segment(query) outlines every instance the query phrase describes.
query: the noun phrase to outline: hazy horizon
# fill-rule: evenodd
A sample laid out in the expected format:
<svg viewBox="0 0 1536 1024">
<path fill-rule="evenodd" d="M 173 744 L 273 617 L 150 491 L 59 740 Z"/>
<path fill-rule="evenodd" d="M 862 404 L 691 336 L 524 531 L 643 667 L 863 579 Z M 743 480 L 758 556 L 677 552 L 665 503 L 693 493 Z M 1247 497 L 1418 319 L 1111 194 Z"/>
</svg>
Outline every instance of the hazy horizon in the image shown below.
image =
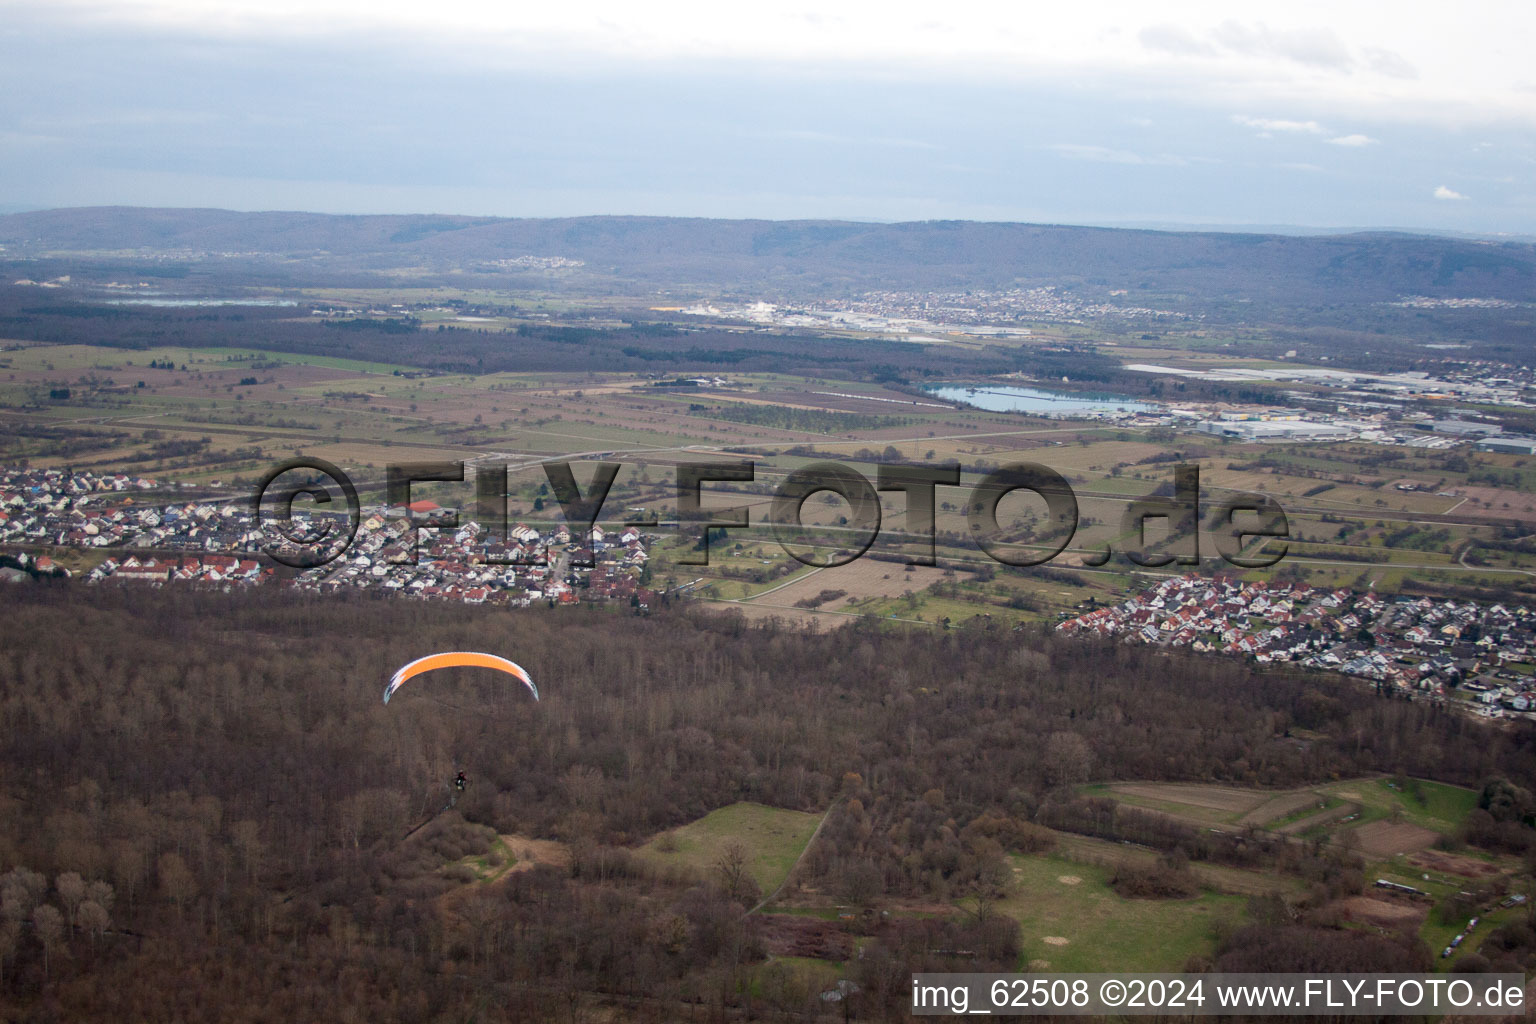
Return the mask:
<svg viewBox="0 0 1536 1024">
<path fill-rule="evenodd" d="M 1099 228 L 1111 230 L 1233 234 L 1269 234 L 1301 237 L 1374 233 L 1416 235 L 1536 244 L 1536 234 L 1467 231 L 1396 225 L 1327 225 L 1167 222 L 984 221 L 969 218 L 928 218 L 965 223 L 1015 224 L 1033 226 Z M 153 206 L 112 205 L 59 207 L 0 204 L 0 217 L 12 215 L 115 209 L 209 211 L 258 215 L 266 214 L 328 216 L 462 217 L 507 220 L 532 220 L 622 217 L 683 219 L 761 221 L 768 223 L 814 222 L 889 225 L 924 222 L 920 220 L 905 221 L 873 218 L 839 217 L 805 218 L 699 217 L 611 212 L 532 216 L 487 214 L 474 211 L 439 210 L 342 212 L 310 209 L 240 209 L 229 207 Z"/>
<path fill-rule="evenodd" d="M 1502 236 L 1536 234 L 1536 82 L 1515 42 L 1531 36 L 1536 14 L 1485 3 L 1463 8 L 1450 26 L 1385 6 L 1279 5 L 1234 16 L 1223 6 L 1199 1 L 1153 12 L 1122 2 L 1066 11 L 996 11 L 960 3 L 938 20 L 928 8 L 859 5 L 722 14 L 700 5 L 670 4 L 640 13 L 614 3 L 558 13 L 477 5 L 227 3 L 212 12 L 181 0 L 33 3 L 0 0 L 8 59 L 0 70 L 0 199 L 11 209 L 119 205 L 363 213 L 441 212 L 536 217 L 610 214 L 889 222 L 944 219 L 1127 226 L 1376 228 Z"/>
</svg>

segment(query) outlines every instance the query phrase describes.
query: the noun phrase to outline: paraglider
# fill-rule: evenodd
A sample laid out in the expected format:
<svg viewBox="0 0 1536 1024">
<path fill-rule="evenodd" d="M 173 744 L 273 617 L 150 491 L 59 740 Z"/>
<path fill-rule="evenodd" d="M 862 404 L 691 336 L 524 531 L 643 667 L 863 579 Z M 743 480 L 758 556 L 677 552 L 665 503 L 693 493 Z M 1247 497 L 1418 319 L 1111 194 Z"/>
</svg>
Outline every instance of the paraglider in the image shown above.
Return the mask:
<svg viewBox="0 0 1536 1024">
<path fill-rule="evenodd" d="M 517 664 L 499 656 L 476 652 L 445 652 L 420 658 L 405 665 L 392 676 L 383 694 L 383 703 L 388 704 L 391 697 L 404 683 L 421 674 L 441 668 L 458 667 L 484 667 L 507 673 L 522 681 L 536 700 L 540 699 L 538 689 L 527 672 Z"/>
<path fill-rule="evenodd" d="M 464 667 L 489 668 L 508 675 L 520 681 L 532 695 L 535 701 L 539 701 L 539 692 L 527 671 L 510 660 L 485 652 L 441 652 L 416 659 L 403 666 L 393 674 L 383 694 L 383 703 L 387 705 L 396 691 L 408 681 L 422 674 L 443 668 Z M 437 814 L 443 813 L 454 807 L 459 797 L 466 792 L 468 783 L 466 772 L 460 769 L 447 785 L 450 789 L 448 802 Z M 435 813 L 406 832 L 403 838 L 408 839 L 433 820 Z"/>
</svg>

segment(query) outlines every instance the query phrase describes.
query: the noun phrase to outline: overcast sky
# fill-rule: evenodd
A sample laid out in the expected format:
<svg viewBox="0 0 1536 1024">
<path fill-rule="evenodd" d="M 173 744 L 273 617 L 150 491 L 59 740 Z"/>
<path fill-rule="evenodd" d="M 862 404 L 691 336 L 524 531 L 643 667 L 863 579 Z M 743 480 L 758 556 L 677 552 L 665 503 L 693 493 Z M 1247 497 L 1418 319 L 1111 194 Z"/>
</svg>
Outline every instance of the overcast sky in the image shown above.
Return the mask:
<svg viewBox="0 0 1536 1024">
<path fill-rule="evenodd" d="M 896 220 L 942 218 L 1063 222 L 1377 226 L 1536 234 L 1536 5 L 1510 2 L 1413 3 L 913 3 L 734 5 L 717 2 L 546 4 L 300 0 L 0 3 L 0 209 L 116 204 L 362 212 L 438 212 L 519 216 L 631 214 Z"/>
</svg>

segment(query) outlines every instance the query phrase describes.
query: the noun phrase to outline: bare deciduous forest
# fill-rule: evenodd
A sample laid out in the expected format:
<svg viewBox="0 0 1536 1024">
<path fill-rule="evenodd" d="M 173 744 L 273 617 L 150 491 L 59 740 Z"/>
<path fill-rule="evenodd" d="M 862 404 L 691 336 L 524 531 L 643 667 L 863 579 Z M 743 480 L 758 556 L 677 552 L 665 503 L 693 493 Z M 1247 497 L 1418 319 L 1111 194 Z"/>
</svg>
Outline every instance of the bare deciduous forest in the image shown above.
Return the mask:
<svg viewBox="0 0 1536 1024">
<path fill-rule="evenodd" d="M 645 618 L 590 609 L 519 612 L 390 600 L 122 591 L 59 584 L 0 596 L 5 641 L 0 660 L 0 1012 L 15 1020 L 578 1020 L 616 1006 L 626 1019 L 773 1019 L 833 1012 L 811 990 L 747 982 L 764 957 L 759 918 L 745 914 L 750 886 L 659 870 L 631 852 L 650 836 L 740 800 L 831 815 L 790 881 L 867 906 L 898 897 L 952 903 L 970 912 L 879 927 L 850 971 L 862 988 L 861 1017 L 899 1017 L 912 970 L 1014 970 L 1020 952 L 1013 924 L 991 913 L 1006 852 L 1035 849 L 1053 829 L 1138 842 L 1166 852 L 1162 867 L 1116 879 L 1134 893 L 1177 887 L 1188 862 L 1268 866 L 1300 877 L 1316 904 L 1366 883 L 1349 851 L 1196 830 L 1071 788 L 1094 778 L 1218 781 L 1279 788 L 1384 770 L 1469 785 L 1503 777 L 1517 794 L 1536 786 L 1536 736 L 1530 728 L 1491 729 L 1425 704 L 1383 699 L 1340 681 L 1119 645 L 1094 646 L 1009 630 L 893 632 L 861 623 L 823 634 L 672 607 Z M 1421 969 L 1429 952 L 1389 938 L 1317 925 L 1279 908 L 1226 940 L 1217 966 L 1264 969 Z M 481 670 L 422 682 L 383 707 L 381 687 L 398 664 L 434 650 L 499 651 L 533 671 L 543 702 Z M 570 851 L 567 865 L 539 864 L 482 885 L 468 862 L 501 857 L 499 836 L 557 841 Z M 448 780 L 462 768 L 472 785 L 450 810 Z M 1509 959 L 1523 965 L 1536 945 L 1511 934 Z"/>
</svg>

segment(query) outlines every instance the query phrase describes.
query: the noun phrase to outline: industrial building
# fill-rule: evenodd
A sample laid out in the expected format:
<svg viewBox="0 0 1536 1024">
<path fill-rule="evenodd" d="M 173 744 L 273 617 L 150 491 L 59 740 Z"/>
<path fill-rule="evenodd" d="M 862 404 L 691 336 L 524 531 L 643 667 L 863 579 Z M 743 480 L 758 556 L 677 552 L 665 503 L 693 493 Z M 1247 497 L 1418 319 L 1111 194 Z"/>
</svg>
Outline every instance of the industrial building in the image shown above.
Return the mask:
<svg viewBox="0 0 1536 1024">
<path fill-rule="evenodd" d="M 1474 446 L 1477 451 L 1528 455 L 1536 454 L 1536 437 L 1509 435 L 1480 440 Z"/>
<path fill-rule="evenodd" d="M 1434 420 L 1427 426 L 1435 432 L 1466 436 L 1480 436 L 1489 437 L 1499 435 L 1502 431 L 1498 425 L 1470 421 L 1459 419 Z"/>
<path fill-rule="evenodd" d="M 1194 429 L 1204 433 L 1251 442 L 1280 441 L 1322 441 L 1341 440 L 1349 437 L 1357 431 L 1342 425 L 1301 420 L 1247 420 L 1227 421 L 1201 421 Z"/>
</svg>

